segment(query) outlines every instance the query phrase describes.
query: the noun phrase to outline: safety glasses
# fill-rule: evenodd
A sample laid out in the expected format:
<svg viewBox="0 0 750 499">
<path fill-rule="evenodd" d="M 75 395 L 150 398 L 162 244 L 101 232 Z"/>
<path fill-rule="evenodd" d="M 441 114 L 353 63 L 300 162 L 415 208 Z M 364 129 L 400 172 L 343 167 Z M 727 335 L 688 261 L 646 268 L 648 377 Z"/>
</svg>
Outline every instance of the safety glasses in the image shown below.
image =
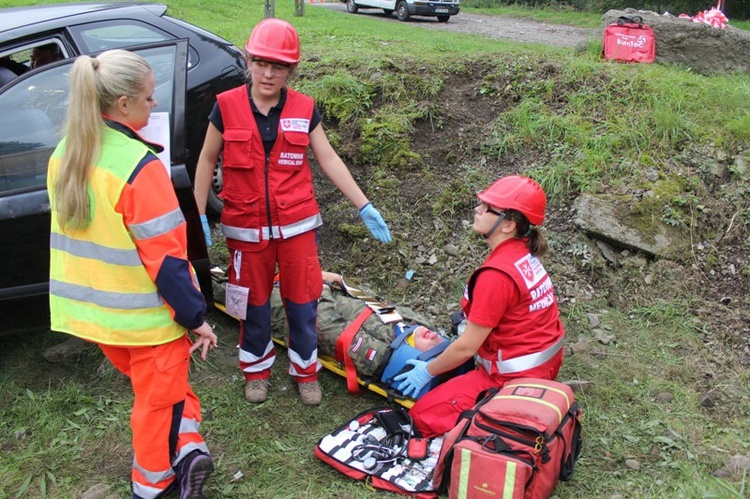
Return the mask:
<svg viewBox="0 0 750 499">
<path fill-rule="evenodd" d="M 486 213 L 487 212 L 503 218 L 506 216 L 506 213 L 504 212 L 497 211 L 485 203 L 483 201 L 480 205 L 482 208 L 482 213 Z"/>
<path fill-rule="evenodd" d="M 252 71 L 259 75 L 264 75 L 270 72 L 270 76 L 275 78 L 284 76 L 290 71 L 290 66 L 279 63 L 256 59 L 251 59 L 252 67 Z"/>
</svg>

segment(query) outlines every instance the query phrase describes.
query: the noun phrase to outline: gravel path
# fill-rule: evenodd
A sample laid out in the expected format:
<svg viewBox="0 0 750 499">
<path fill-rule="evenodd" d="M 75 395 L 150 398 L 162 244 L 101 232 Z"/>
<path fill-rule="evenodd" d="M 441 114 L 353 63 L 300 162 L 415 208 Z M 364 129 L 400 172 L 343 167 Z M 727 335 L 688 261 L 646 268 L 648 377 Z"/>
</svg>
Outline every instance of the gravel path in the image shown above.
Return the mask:
<svg viewBox="0 0 750 499">
<path fill-rule="evenodd" d="M 601 30 L 554 24 L 512 17 L 498 16 L 462 12 L 455 16 L 451 17 L 447 23 L 439 23 L 436 18 L 426 17 L 414 17 L 408 22 L 413 26 L 426 29 L 451 31 L 456 32 L 482 35 L 493 38 L 564 47 L 576 47 L 579 43 L 589 41 L 601 36 Z M 384 22 L 399 22 L 394 15 L 386 17 L 381 9 L 362 9 L 356 14 L 347 14 L 345 3 L 335 2 L 307 4 L 341 12 L 345 15 L 363 15 Z"/>
</svg>

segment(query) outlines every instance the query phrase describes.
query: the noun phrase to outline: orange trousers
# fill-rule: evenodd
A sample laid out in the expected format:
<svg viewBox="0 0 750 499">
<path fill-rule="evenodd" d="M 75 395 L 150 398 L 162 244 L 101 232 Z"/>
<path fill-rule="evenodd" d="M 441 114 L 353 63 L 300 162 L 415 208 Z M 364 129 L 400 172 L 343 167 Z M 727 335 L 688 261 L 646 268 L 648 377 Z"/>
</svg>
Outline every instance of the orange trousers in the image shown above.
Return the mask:
<svg viewBox="0 0 750 499">
<path fill-rule="evenodd" d="M 207 446 L 198 432 L 201 420 L 200 402 L 188 383 L 190 341 L 186 335 L 176 340 L 162 345 L 139 347 L 128 347 L 99 344 L 100 348 L 116 368 L 130 378 L 134 396 L 134 401 L 131 417 L 132 440 L 134 452 L 131 477 L 134 498 L 151 499 L 156 497 L 172 485 L 176 477 L 175 470 L 178 463 L 191 451 L 196 450 L 208 453 Z"/>
</svg>

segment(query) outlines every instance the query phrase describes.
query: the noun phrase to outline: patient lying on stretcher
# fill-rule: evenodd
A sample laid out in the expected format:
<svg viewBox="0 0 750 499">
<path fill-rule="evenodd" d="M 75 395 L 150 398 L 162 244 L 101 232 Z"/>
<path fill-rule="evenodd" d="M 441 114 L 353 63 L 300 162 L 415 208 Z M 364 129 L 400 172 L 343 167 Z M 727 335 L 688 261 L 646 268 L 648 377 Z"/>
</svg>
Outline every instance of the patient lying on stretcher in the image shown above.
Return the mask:
<svg viewBox="0 0 750 499">
<path fill-rule="evenodd" d="M 420 314 L 406 307 L 385 305 L 377 299 L 372 291 L 365 288 L 352 286 L 338 274 L 323 271 L 323 290 L 318 305 L 318 315 L 316 325 L 318 340 L 318 356 L 322 359 L 330 359 L 344 366 L 344 350 L 352 362 L 357 376 L 362 380 L 374 382 L 396 396 L 401 396 L 392 384 L 392 378 L 407 368 L 407 360 L 418 358 L 429 359 L 440 353 L 449 343 L 448 338 L 437 333 L 433 324 Z M 286 344 L 288 336 L 288 328 L 279 291 L 276 286 L 271 297 L 272 336 Z M 436 379 L 414 398 L 418 398 L 426 391 L 456 374 L 455 371 Z M 348 327 L 359 319 L 364 321 L 356 331 L 349 331 L 353 336 L 347 341 L 341 341 Z M 224 292 L 219 280 L 214 279 L 214 295 L 220 303 Z M 462 366 L 461 372 L 465 372 L 469 366 Z"/>
</svg>

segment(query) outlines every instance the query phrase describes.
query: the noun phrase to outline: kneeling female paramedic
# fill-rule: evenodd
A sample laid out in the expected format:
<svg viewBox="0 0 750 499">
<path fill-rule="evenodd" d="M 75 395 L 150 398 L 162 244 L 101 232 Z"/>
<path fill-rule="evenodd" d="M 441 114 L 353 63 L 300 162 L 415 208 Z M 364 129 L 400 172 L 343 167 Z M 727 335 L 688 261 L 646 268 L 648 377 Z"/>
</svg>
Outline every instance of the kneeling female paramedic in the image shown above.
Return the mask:
<svg viewBox="0 0 750 499">
<path fill-rule="evenodd" d="M 511 176 L 499 179 L 478 195 L 480 203 L 475 209 L 473 230 L 485 237 L 491 251 L 485 261 L 470 277 L 461 303 L 467 319 L 466 329 L 444 352 L 430 362 L 412 360 L 413 369 L 396 377 L 400 390 L 406 394 L 417 393 L 435 376 L 454 368 L 474 356 L 477 364 L 477 369 L 446 382 L 429 391 L 417 401 L 410 411 L 413 421 L 424 437 L 440 436 L 455 426 L 460 413 L 474 406 L 477 396 L 485 389 L 504 386 L 510 379 L 522 377 L 554 379 L 562 364 L 562 342 L 564 331 L 550 279 L 539 259 L 547 250 L 547 243 L 535 225 L 543 224 L 547 199 L 540 186 L 529 177 Z"/>
<path fill-rule="evenodd" d="M 359 210 L 359 214 L 374 237 L 384 243 L 390 242 L 391 235 L 382 217 L 358 186 L 348 169 L 329 143 L 321 122 L 321 116 L 312 98 L 285 86 L 300 57 L 299 36 L 292 25 L 280 19 L 270 18 L 256 24 L 245 47 L 250 83 L 218 95 L 217 104 L 212 111 L 195 178 L 195 193 L 199 210 L 204 213 L 213 173 L 219 154 L 223 154 L 222 170 L 224 207 L 221 216 L 221 232 L 225 236 L 230 255 L 228 301 L 237 303 L 241 322 L 239 362 L 246 380 L 245 397 L 251 403 L 266 401 L 271 367 L 275 359 L 275 350 L 271 338 L 271 315 L 270 300 L 277 263 L 280 280 L 280 290 L 290 328 L 289 355 L 289 373 L 296 382 L 302 402 L 307 405 L 319 405 L 323 394 L 317 379 L 316 305 L 322 289 L 321 269 L 317 253 L 316 230 L 323 222 L 315 196 L 307 152 L 310 147 L 324 173 Z M 211 244 L 208 223 L 202 214 L 207 244 Z"/>
</svg>

